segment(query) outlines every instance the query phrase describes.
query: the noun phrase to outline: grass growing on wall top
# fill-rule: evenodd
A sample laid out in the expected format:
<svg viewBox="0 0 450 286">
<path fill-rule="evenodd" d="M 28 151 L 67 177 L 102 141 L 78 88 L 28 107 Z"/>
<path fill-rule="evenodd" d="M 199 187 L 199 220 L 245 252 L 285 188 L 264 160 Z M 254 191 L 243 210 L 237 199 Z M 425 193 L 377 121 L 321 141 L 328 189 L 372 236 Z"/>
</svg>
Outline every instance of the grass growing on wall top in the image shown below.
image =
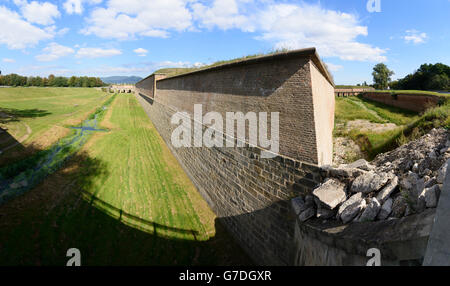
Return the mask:
<svg viewBox="0 0 450 286">
<path fill-rule="evenodd" d="M 214 63 L 198 67 L 176 68 L 163 68 L 158 70 L 153 73 L 157 74 L 165 74 L 170 77 L 170 76 L 174 76 L 210 68 L 217 66 L 238 62 L 258 57 L 263 56 L 272 55 L 280 53 L 283 53 L 289 51 L 286 49 L 279 49 L 266 53 L 259 53 L 231 59 L 227 60 L 222 60 L 214 62 Z"/>
</svg>

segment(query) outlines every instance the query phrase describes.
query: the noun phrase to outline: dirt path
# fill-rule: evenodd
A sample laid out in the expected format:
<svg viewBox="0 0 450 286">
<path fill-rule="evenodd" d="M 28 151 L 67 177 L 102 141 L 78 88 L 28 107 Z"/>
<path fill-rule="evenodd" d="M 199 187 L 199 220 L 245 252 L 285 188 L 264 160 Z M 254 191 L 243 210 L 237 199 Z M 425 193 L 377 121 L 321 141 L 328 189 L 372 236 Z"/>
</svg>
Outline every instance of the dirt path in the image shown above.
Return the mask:
<svg viewBox="0 0 450 286">
<path fill-rule="evenodd" d="M 356 129 L 362 131 L 362 132 L 369 131 L 376 133 L 380 133 L 388 131 L 398 129 L 396 128 L 400 127 L 393 123 L 374 123 L 367 120 L 355 120 L 347 122 L 346 127 L 347 131 L 352 131 L 350 130 Z"/>
<path fill-rule="evenodd" d="M 356 104 L 365 110 L 369 113 L 376 117 L 377 119 L 381 121 L 386 122 L 386 120 L 379 116 L 379 114 L 375 111 L 368 108 L 367 107 L 364 103 L 357 101 L 353 101 L 352 99 L 352 102 Z"/>
</svg>

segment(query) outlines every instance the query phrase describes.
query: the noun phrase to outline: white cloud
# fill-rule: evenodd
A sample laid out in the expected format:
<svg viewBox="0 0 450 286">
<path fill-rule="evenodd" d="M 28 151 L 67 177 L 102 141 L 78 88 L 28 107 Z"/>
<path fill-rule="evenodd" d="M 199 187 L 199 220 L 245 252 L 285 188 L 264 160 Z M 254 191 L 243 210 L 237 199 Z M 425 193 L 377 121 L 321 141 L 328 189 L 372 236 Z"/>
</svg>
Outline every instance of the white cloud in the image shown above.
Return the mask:
<svg viewBox="0 0 450 286">
<path fill-rule="evenodd" d="M 148 50 L 142 48 L 138 48 L 132 51 L 135 53 L 139 55 L 137 56 L 139 56 L 143 57 L 147 55 L 148 51 Z"/>
<path fill-rule="evenodd" d="M 7 58 L 3 58 L 2 61 L 6 63 L 15 63 L 15 60 L 13 59 Z"/>
<path fill-rule="evenodd" d="M 194 19 L 199 20 L 200 27 L 205 27 L 209 29 L 216 27 L 225 30 L 233 28 L 238 28 L 247 31 L 253 31 L 254 29 L 249 21 L 249 18 L 241 13 L 239 6 L 250 1 L 234 0 L 215 0 L 212 6 L 209 7 L 201 3 L 194 3 L 192 6 Z"/>
<path fill-rule="evenodd" d="M 66 13 L 71 14 L 81 14 L 83 10 L 82 5 L 82 1 L 80 0 L 68 0 L 63 4 L 64 10 L 65 8 Z"/>
<path fill-rule="evenodd" d="M 41 41 L 50 39 L 54 37 L 54 32 L 34 26 L 20 17 L 20 15 L 15 12 L 10 10 L 6 7 L 0 6 L 0 17 L 1 21 L 0 36 L 0 44 L 4 44 L 10 49 L 23 49 L 27 47 L 33 46 Z"/>
<path fill-rule="evenodd" d="M 313 5 L 303 3 L 297 4 L 276 4 L 272 1 L 259 2 L 259 6 L 253 0 L 215 0 L 212 5 L 208 7 L 204 4 L 196 3 L 192 5 L 194 17 L 198 22 L 200 27 L 205 27 L 210 29 L 215 27 L 224 30 L 236 28 L 246 32 L 257 32 L 256 39 L 271 42 L 276 50 L 285 48 L 292 49 L 311 47 L 316 47 L 322 57 L 337 57 L 343 60 L 362 61 L 386 61 L 385 55 L 386 50 L 358 41 L 358 37 L 368 35 L 368 28 L 360 24 L 359 19 L 354 15 L 337 11 L 324 9 L 319 4 Z"/>
<path fill-rule="evenodd" d="M 419 44 L 425 43 L 426 39 L 428 38 L 427 34 L 422 32 L 422 33 L 416 30 L 408 30 L 407 29 L 406 34 L 403 38 L 406 42 L 406 43 L 410 43 Z"/>
<path fill-rule="evenodd" d="M 192 0 L 155 0 L 151 1 L 145 0 L 132 0 L 128 1 L 116 0 L 109 0 L 106 8 L 98 8 L 93 11 L 88 18 L 86 27 L 81 32 L 86 35 L 95 35 L 103 38 L 128 39 L 132 39 L 137 36 L 160 37 L 164 38 L 169 36 L 169 31 L 182 31 L 192 27 L 192 15 L 185 5 Z"/>
<path fill-rule="evenodd" d="M 168 38 L 173 31 L 194 31 L 200 28 L 225 30 L 236 29 L 253 34 L 256 39 L 269 42 L 276 48 L 284 48 L 293 49 L 309 47 L 316 47 L 322 57 L 337 57 L 342 60 L 383 62 L 387 60 L 385 54 L 387 50 L 362 42 L 359 38 L 368 36 L 368 27 L 363 25 L 356 15 L 323 8 L 320 4 L 313 5 L 302 2 L 295 4 L 278 3 L 271 0 L 258 1 L 252 0 L 218 0 L 210 1 L 188 0 L 131 0 L 127 1 L 117 0 L 109 0 L 105 8 L 95 8 L 87 19 L 85 27 L 81 32 L 86 35 L 95 35 L 102 38 L 110 38 L 122 40 L 134 39 L 138 37 L 153 37 Z"/>
<path fill-rule="evenodd" d="M 341 70 L 343 67 L 344 66 L 338 65 L 337 65 L 330 63 L 325 63 L 329 71 L 334 72 Z"/>
<path fill-rule="evenodd" d="M 14 3 L 18 6 L 22 6 L 27 4 L 27 0 L 13 0 Z"/>
<path fill-rule="evenodd" d="M 36 56 L 36 60 L 45 62 L 49 61 L 53 61 L 59 59 L 59 58 L 67 56 L 74 53 L 75 52 L 72 48 L 60 45 L 56 43 L 51 43 L 41 51 L 43 52 L 43 53 Z"/>
<path fill-rule="evenodd" d="M 60 13 L 58 10 L 57 6 L 48 2 L 41 3 L 34 1 L 28 3 L 24 2 L 21 7 L 21 11 L 24 18 L 31 23 L 41 24 L 42 25 L 49 25 L 54 23 L 54 18 L 60 18 Z"/>
<path fill-rule="evenodd" d="M 82 58 L 92 58 L 109 57 L 119 55 L 123 53 L 120 50 L 114 49 L 91 48 L 90 48 L 80 48 L 77 53 L 75 57 Z"/>
<path fill-rule="evenodd" d="M 70 31 L 70 29 L 66 27 L 67 28 L 63 28 L 57 31 L 57 35 L 60 36 L 62 36 L 66 34 Z"/>
<path fill-rule="evenodd" d="M 64 10 L 65 8 L 66 13 L 71 14 L 82 14 L 84 10 L 83 5 L 86 4 L 90 4 L 94 5 L 99 4 L 103 1 L 101 0 L 65 0 L 67 1 L 63 4 Z"/>
<path fill-rule="evenodd" d="M 324 9 L 317 5 L 311 5 L 305 4 L 299 5 L 277 4 L 268 7 L 257 15 L 258 24 L 262 34 L 258 39 L 266 40 L 274 43 L 275 48 L 286 48 L 290 49 L 310 47 L 316 47 L 322 57 L 337 57 L 343 60 L 360 61 L 386 61 L 385 50 L 360 42 L 355 39 L 359 36 L 368 36 L 368 27 L 360 25 L 356 16 L 331 10 Z"/>
</svg>

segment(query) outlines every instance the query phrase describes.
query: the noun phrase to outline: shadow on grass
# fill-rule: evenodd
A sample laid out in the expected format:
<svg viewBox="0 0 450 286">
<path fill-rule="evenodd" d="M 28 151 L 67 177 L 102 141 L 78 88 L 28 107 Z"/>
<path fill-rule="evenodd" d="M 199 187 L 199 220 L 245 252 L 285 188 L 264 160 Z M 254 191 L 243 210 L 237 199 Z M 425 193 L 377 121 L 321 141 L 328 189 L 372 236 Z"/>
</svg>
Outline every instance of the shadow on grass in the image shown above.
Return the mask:
<svg viewBox="0 0 450 286">
<path fill-rule="evenodd" d="M 44 117 L 50 115 L 51 113 L 45 110 L 37 109 L 22 109 L 4 108 L 0 108 L 0 123 L 2 124 L 6 124 L 11 122 L 15 122 L 19 121 L 24 118 L 33 118 Z"/>
<path fill-rule="evenodd" d="M 369 103 L 373 105 L 378 108 L 385 109 L 390 112 L 395 113 L 399 113 L 405 116 L 411 116 L 418 115 L 418 112 L 416 112 L 401 108 L 393 106 L 392 106 L 382 103 L 372 100 L 368 99 L 363 97 L 363 95 L 360 95 L 356 96 L 358 99 L 366 103 Z"/>
<path fill-rule="evenodd" d="M 26 148 L 21 144 L 12 136 L 8 132 L 7 127 L 3 126 L 3 128 L 0 127 L 0 166 L 8 165 L 12 163 L 18 159 L 22 159 L 32 154 L 33 148 Z M 50 115 L 51 113 L 45 110 L 35 109 L 23 109 L 1 108 L 0 106 L 0 124 L 6 124 L 15 122 L 19 122 L 25 118 L 33 118 L 44 117 Z M 13 148 L 13 152 L 6 152 L 11 150 Z"/>
<path fill-rule="evenodd" d="M 249 265 L 253 264 L 223 227 L 219 218 L 215 222 L 215 236 L 206 241 L 197 241 L 197 231 L 159 224 L 140 217 L 136 214 L 126 212 L 98 198 L 97 192 L 85 192 L 94 188 L 94 178 L 109 176 L 108 166 L 101 160 L 91 157 L 86 153 L 78 152 L 57 171 L 31 190 L 0 205 L 0 265 L 57 265 L 64 266 L 68 260 L 66 253 L 69 248 L 78 248 L 81 252 L 83 265 L 239 265 Z M 158 233 L 163 231 L 166 235 L 162 236 Z"/>
<path fill-rule="evenodd" d="M 18 146 L 22 146 L 6 129 L 2 129 L 0 126 L 0 155 L 4 153 L 9 150 Z"/>
</svg>

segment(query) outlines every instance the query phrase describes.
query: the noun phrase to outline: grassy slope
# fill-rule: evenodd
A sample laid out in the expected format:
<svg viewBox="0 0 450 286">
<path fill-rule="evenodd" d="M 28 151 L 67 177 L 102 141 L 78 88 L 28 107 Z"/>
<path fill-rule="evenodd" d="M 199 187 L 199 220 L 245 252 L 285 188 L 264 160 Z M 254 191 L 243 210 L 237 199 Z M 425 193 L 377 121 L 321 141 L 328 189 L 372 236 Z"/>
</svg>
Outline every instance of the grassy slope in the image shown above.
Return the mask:
<svg viewBox="0 0 450 286">
<path fill-rule="evenodd" d="M 249 264 L 248 259 L 224 231 L 220 224 L 216 224 L 215 216 L 193 186 L 152 125 L 145 113 L 132 95 L 119 95 L 106 115 L 102 125 L 112 131 L 105 133 L 98 133 L 86 144 L 84 148 L 64 169 L 48 178 L 43 184 L 34 190 L 5 204 L 2 208 L 2 218 L 0 222 L 0 265 L 31 264 L 63 265 L 67 260 L 65 253 L 71 246 L 81 249 L 83 265 L 132 265 Z"/>
<path fill-rule="evenodd" d="M 6 88 L 0 90 L 0 112 L 14 116 L 11 118 L 0 118 L 0 126 L 8 129 L 9 135 L 17 141 L 21 141 L 23 143 L 5 153 L 0 155 L 0 166 L 11 163 L 24 158 L 50 146 L 61 138 L 69 134 L 69 129 L 65 126 L 77 125 L 105 101 L 110 95 L 95 89 L 83 88 Z M 0 148 L 5 148 L 12 144 L 11 139 L 0 143 Z M 27 133 L 31 131 L 31 135 Z"/>
<path fill-rule="evenodd" d="M 351 120 L 362 119 L 377 123 L 394 123 L 400 126 L 398 129 L 379 133 L 368 131 L 352 130 L 348 132 L 341 127 L 334 130 L 335 136 L 344 136 L 352 138 L 362 149 L 366 154 L 369 159 L 373 159 L 377 154 L 391 150 L 408 141 L 413 140 L 429 131 L 431 128 L 443 126 L 449 128 L 450 106 L 448 102 L 439 107 L 431 109 L 422 115 L 383 104 L 367 100 L 360 97 L 351 97 L 347 98 L 337 98 L 336 111 L 336 127 Z M 367 111 L 375 112 L 378 116 L 376 116 Z M 365 108 L 361 107 L 362 103 Z"/>
<path fill-rule="evenodd" d="M 86 115 L 101 104 L 104 100 L 104 93 L 95 89 L 81 88 L 5 88 L 0 90 L 0 110 L 18 117 L 21 123 L 29 125 L 32 130 L 32 133 L 25 143 L 29 143 L 38 138 L 44 132 L 51 128 L 55 125 L 62 126 L 69 124 L 79 123 Z M 18 123 L 11 122 L 9 128 Z"/>
</svg>

